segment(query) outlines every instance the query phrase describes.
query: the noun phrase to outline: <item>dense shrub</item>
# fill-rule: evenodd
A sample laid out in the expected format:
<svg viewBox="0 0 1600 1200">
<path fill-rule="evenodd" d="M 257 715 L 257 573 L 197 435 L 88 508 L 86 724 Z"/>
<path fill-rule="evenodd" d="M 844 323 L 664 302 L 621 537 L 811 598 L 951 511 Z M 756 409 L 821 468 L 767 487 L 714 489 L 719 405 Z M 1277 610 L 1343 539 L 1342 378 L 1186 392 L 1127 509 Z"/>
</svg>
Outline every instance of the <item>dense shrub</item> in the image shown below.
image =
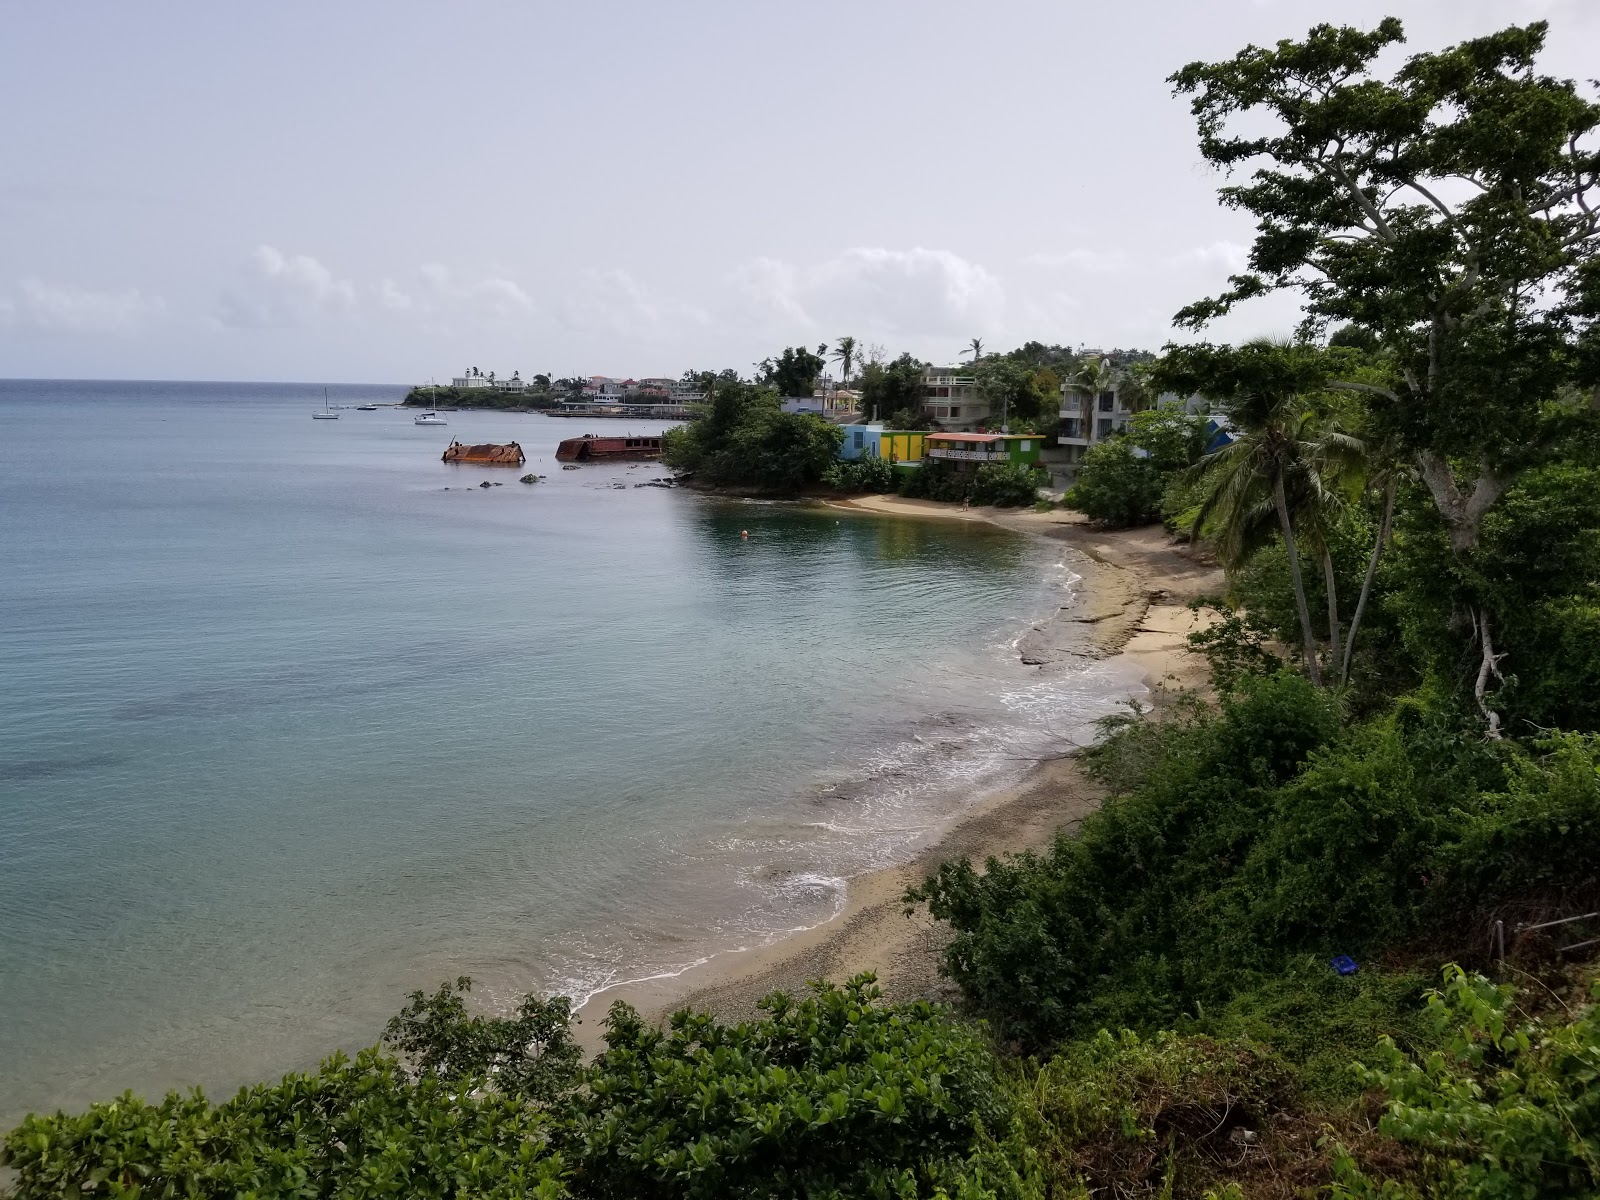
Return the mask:
<svg viewBox="0 0 1600 1200">
<path fill-rule="evenodd" d="M 5 1139 L 5 1157 L 17 1173 L 15 1200 L 85 1196 L 440 1197 L 472 1196 L 550 1200 L 567 1196 L 565 1161 L 552 1147 L 552 1119 L 517 1096 L 469 1087 L 429 1074 L 415 1080 L 398 1061 L 372 1049 L 351 1060 L 335 1054 L 314 1074 L 290 1074 L 279 1082 L 242 1090 L 228 1102 L 213 1107 L 197 1090 L 186 1097 L 171 1092 L 159 1105 L 146 1104 L 130 1094 L 80 1115 L 31 1116 Z"/>
<path fill-rule="evenodd" d="M 1031 505 L 1037 497 L 1039 488 L 1048 484 L 1048 473 L 1036 467 L 1009 463 L 987 463 L 980 466 L 973 477 L 969 498 L 972 504 L 1002 507 L 1019 507 Z"/>
<path fill-rule="evenodd" d="M 667 1033 L 648 1027 L 625 1005 L 614 1006 L 607 1023 L 606 1048 L 594 1065 L 574 1151 L 583 1185 L 592 1195 L 612 1197 L 924 1196 L 961 1171 L 983 1121 L 992 1126 L 1003 1118 L 989 1056 L 973 1032 L 926 1003 L 882 1005 L 870 975 L 838 988 L 822 985 L 798 1003 L 778 993 L 764 1002 L 765 1018 L 736 1026 L 720 1025 L 706 1015 L 676 1014 Z"/>
<path fill-rule="evenodd" d="M 1102 1024 L 1153 1028 L 1179 1011 L 1200 983 L 1186 975 L 1216 931 L 1194 908 L 1230 877 L 1261 833 L 1279 785 L 1296 775 L 1311 752 L 1334 738 L 1339 714 L 1329 699 L 1297 676 L 1285 674 L 1253 683 L 1213 718 L 1201 710 L 1161 728 L 1141 784 L 1086 818 L 1076 836 L 1060 834 L 1049 853 L 989 861 L 981 876 L 968 862 L 950 863 L 906 896 L 954 927 L 944 966 L 976 1009 L 993 1019 L 1003 1034 L 1039 1045 Z M 1227 975 L 1250 964 L 1234 963 Z"/>
<path fill-rule="evenodd" d="M 823 481 L 833 488 L 848 492 L 888 493 L 897 490 L 900 474 L 889 459 L 874 456 L 848 461 L 837 461 L 828 468 L 823 477 Z"/>
<path fill-rule="evenodd" d="M 796 491 L 819 483 L 834 463 L 844 435 L 842 428 L 814 415 L 782 412 L 778 396 L 772 389 L 726 380 L 715 381 L 712 399 L 703 416 L 667 432 L 663 440 L 663 460 L 676 470 L 692 473 L 701 481 L 717 486 L 745 486 L 774 491 Z"/>
<path fill-rule="evenodd" d="M 1147 459 L 1135 454 L 1133 442 L 1118 436 L 1089 447 L 1080 463 L 1074 483 L 1063 499 L 1068 506 L 1083 512 L 1092 519 L 1116 526 L 1130 526 L 1147 524 L 1159 519 L 1166 482 Z"/>
<path fill-rule="evenodd" d="M 912 498 L 1003 507 L 1020 507 L 1030 505 L 1035 501 L 1039 488 L 1048 484 L 1048 473 L 1039 468 L 1009 463 L 989 463 L 981 465 L 975 472 L 960 469 L 941 462 L 925 461 L 917 470 L 904 473 L 899 486 L 900 495 Z"/>
<path fill-rule="evenodd" d="M 1017 1128 L 1045 1195 L 1171 1196 L 1176 1174 L 1187 1184 L 1182 1194 L 1197 1195 L 1231 1149 L 1230 1136 L 1240 1127 L 1256 1129 L 1282 1112 L 1291 1092 L 1286 1068 L 1259 1045 L 1161 1033 L 1147 1040 L 1125 1030 L 1116 1036 L 1102 1030 L 1095 1036 L 1070 1045 L 1039 1066 L 1024 1066 L 1016 1090 Z"/>
<path fill-rule="evenodd" d="M 1380 1132 L 1423 1151 L 1418 1174 L 1409 1179 L 1373 1180 L 1342 1147 L 1336 1151 L 1337 1182 L 1332 1194 L 1340 1200 L 1402 1200 L 1424 1196 L 1534 1200 L 1597 1195 L 1600 1191 L 1600 1025 L 1594 1005 L 1555 1021 L 1518 1020 L 1512 1004 L 1513 991 L 1452 967 L 1445 972 L 1445 986 L 1428 1001 L 1445 1047 L 1419 1058 L 1406 1055 L 1389 1039 L 1380 1045 L 1375 1067 L 1360 1070 L 1361 1082 L 1385 1097 Z"/>
</svg>

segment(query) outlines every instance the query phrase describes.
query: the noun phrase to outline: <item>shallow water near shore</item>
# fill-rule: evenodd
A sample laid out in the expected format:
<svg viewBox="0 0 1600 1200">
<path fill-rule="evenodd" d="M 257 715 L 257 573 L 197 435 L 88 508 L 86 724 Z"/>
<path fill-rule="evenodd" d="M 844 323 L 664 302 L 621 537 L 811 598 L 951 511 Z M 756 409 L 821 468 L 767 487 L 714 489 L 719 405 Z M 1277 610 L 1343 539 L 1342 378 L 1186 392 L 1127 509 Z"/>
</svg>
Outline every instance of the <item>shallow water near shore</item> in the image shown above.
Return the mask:
<svg viewBox="0 0 1600 1200">
<path fill-rule="evenodd" d="M 531 989 L 585 995 L 828 919 L 852 876 L 907 856 L 985 790 L 1006 785 L 1040 757 L 1082 740 L 1131 685 L 1104 662 L 1046 674 L 1021 665 L 1012 645 L 1029 623 L 1070 602 L 1075 575 L 1063 549 L 992 525 L 846 515 L 822 506 L 739 502 L 635 485 L 662 473 L 654 464 L 561 470 L 551 456 L 560 437 L 623 430 L 623 423 L 460 411 L 439 431 L 389 409 L 312 422 L 321 386 L 0 382 L 0 555 L 0 829 L 0 1127 L 33 1110 L 200 1082 L 213 1091 L 309 1065 L 334 1048 L 370 1044 L 409 990 L 470 973 L 493 1001 Z M 451 438 L 522 442 L 530 461 L 521 471 L 442 465 L 438 456 Z M 404 389 L 338 387 L 333 404 L 396 400 Z"/>
</svg>

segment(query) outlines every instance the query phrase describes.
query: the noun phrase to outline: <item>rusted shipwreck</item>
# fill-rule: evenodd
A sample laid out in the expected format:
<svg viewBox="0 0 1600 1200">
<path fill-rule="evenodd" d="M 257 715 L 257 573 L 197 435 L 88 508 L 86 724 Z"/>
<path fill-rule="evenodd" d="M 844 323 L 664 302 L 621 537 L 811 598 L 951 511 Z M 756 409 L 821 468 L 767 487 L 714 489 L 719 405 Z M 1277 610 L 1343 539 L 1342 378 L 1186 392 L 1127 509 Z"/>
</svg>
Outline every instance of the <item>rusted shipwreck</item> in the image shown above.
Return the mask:
<svg viewBox="0 0 1600 1200">
<path fill-rule="evenodd" d="M 587 434 L 580 437 L 566 439 L 560 442 L 556 454 L 557 461 L 576 463 L 604 461 L 646 461 L 660 458 L 662 450 L 662 436 L 615 436 Z"/>
<path fill-rule="evenodd" d="M 525 461 L 525 456 L 519 443 L 514 442 L 507 444 L 484 444 L 470 445 L 453 441 L 441 456 L 444 463 L 467 463 L 479 465 L 521 466 Z"/>
</svg>

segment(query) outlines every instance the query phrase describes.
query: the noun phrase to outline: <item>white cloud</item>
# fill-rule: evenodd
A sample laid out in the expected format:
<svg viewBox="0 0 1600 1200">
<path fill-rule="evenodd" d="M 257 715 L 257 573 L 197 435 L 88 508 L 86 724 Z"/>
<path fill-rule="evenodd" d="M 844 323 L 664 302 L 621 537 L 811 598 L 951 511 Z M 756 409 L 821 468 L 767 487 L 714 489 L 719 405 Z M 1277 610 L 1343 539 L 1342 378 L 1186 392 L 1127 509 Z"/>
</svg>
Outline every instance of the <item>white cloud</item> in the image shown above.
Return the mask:
<svg viewBox="0 0 1600 1200">
<path fill-rule="evenodd" d="M 819 263 L 802 266 L 765 258 L 750 261 L 733 272 L 734 288 L 771 323 L 802 324 L 809 330 L 857 329 L 864 336 L 910 338 L 982 335 L 998 328 L 1004 317 L 1006 297 L 1002 282 L 989 270 L 950 251 L 915 247 L 907 250 L 858 246 Z"/>
<path fill-rule="evenodd" d="M 1185 267 L 1194 266 L 1210 268 L 1222 268 L 1231 273 L 1237 273 L 1247 268 L 1249 248 L 1233 241 L 1217 241 L 1204 246 L 1196 247 L 1168 259 L 1168 264 L 1175 267 Z"/>
<path fill-rule="evenodd" d="M 1048 267 L 1068 267 L 1095 273 L 1115 273 L 1123 271 L 1134 265 L 1133 260 L 1124 252 L 1119 250 L 1101 251 L 1079 248 L 1063 252 L 1030 254 L 1023 261 L 1029 265 Z"/>
<path fill-rule="evenodd" d="M 520 284 L 508 278 L 493 277 L 470 282 L 459 281 L 451 271 L 442 264 L 430 263 L 419 268 L 424 294 L 423 308 L 428 311 L 462 310 L 480 319 L 507 322 L 526 317 L 534 308 L 533 301 Z"/>
<path fill-rule="evenodd" d="M 702 309 L 679 299 L 659 295 L 621 268 L 587 272 L 564 298 L 560 318 L 570 330 L 584 335 L 605 334 L 629 341 L 661 343 L 711 325 L 711 317 Z"/>
<path fill-rule="evenodd" d="M 164 315 L 166 305 L 157 297 L 148 297 L 137 289 L 106 291 L 90 289 L 71 284 L 47 283 L 36 278 L 26 278 L 19 282 L 20 301 L 0 301 L 0 318 L 8 322 L 23 321 L 41 330 L 78 333 L 127 335 L 149 320 Z"/>
<path fill-rule="evenodd" d="M 307 325 L 329 316 L 349 314 L 356 308 L 356 289 L 350 281 L 338 278 L 316 258 L 306 254 L 286 255 L 275 247 L 261 244 L 252 254 L 245 278 L 239 286 L 225 291 L 218 301 L 216 316 L 224 325 L 240 328 L 287 328 Z"/>
</svg>

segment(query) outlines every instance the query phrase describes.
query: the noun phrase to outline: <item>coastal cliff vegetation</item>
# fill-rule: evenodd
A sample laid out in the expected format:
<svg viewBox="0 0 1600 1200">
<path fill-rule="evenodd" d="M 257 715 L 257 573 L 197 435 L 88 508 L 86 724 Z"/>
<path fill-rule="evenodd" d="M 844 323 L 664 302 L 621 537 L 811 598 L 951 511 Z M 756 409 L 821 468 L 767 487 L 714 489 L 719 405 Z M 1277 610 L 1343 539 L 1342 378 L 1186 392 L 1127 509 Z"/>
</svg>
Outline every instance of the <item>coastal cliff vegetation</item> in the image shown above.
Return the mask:
<svg viewBox="0 0 1600 1200">
<path fill-rule="evenodd" d="M 1235 435 L 1214 447 L 1201 419 L 1156 415 L 1091 454 L 1077 497 L 1113 523 L 1161 520 L 1215 552 L 1228 581 L 1193 649 L 1211 664 L 1211 691 L 1111 719 L 1083 761 L 1110 798 L 1042 852 L 945 865 L 904 897 L 937 920 L 956 1005 L 884 1001 L 870 976 L 767 999 L 760 1018 L 735 1024 L 685 1010 L 657 1029 L 621 1003 L 606 1018 L 604 1050 L 586 1066 L 574 1046 L 567 1002 L 530 997 L 509 1017 L 469 1013 L 465 982 L 413 996 L 375 1047 L 214 1104 L 197 1093 L 30 1118 L 4 1141 L 18 1200 L 64 1196 L 363 1196 L 1055 1198 L 1550 1198 L 1600 1194 L 1600 978 L 1591 941 L 1600 900 L 1600 157 L 1600 110 L 1572 83 L 1539 75 L 1540 22 L 1409 58 L 1387 76 L 1374 64 L 1403 34 L 1392 19 L 1370 30 L 1319 26 L 1300 39 L 1181 69 L 1170 82 L 1192 102 L 1204 158 L 1235 177 L 1221 195 L 1258 226 L 1247 269 L 1178 317 L 1195 328 L 1260 294 L 1298 290 L 1306 321 L 1291 340 L 1172 348 L 1148 370 L 1151 386 L 1207 396 Z M 710 483 L 793 490 L 825 480 L 841 433 L 821 418 L 782 412 L 778 387 L 708 375 L 706 414 L 666 436 L 666 461 Z M 875 385 L 887 405 L 910 373 L 889 362 Z"/>
</svg>

